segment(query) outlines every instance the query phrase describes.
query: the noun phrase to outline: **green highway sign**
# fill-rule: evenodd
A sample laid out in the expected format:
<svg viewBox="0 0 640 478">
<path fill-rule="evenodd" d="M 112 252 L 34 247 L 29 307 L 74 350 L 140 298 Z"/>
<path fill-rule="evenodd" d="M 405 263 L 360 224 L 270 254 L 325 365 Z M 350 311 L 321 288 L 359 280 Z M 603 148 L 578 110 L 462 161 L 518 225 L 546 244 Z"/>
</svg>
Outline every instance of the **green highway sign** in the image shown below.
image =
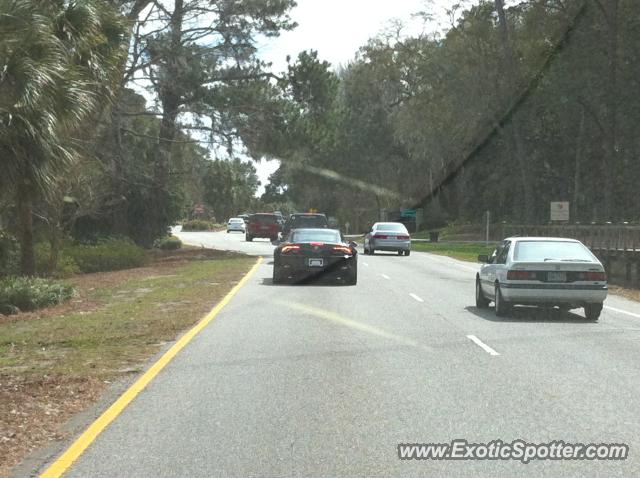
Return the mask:
<svg viewBox="0 0 640 478">
<path fill-rule="evenodd" d="M 404 208 L 402 209 L 401 210 L 401 217 L 416 217 L 416 210 L 414 209 L 410 209 Z"/>
</svg>

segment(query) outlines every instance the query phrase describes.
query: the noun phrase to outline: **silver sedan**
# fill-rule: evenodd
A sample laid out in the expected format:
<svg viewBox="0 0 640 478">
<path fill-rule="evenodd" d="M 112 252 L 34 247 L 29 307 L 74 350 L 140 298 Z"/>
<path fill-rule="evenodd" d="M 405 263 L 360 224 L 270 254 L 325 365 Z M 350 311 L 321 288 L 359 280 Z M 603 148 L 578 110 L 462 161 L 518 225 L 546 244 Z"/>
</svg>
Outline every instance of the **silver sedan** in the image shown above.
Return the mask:
<svg viewBox="0 0 640 478">
<path fill-rule="evenodd" d="M 396 222 L 376 222 L 371 229 L 364 237 L 364 250 L 365 254 L 373 255 L 376 250 L 385 251 L 397 251 L 398 255 L 410 255 L 411 245 L 411 240 L 410 235 L 404 224 Z"/>
<path fill-rule="evenodd" d="M 608 289 L 605 271 L 601 263 L 586 246 L 577 240 L 564 238 L 526 237 L 512 237 L 504 240 L 491 256 L 479 256 L 479 261 L 484 263 L 476 277 L 476 304 L 478 308 L 486 308 L 490 301 L 494 301 L 496 315 L 501 316 L 507 315 L 513 305 L 534 305 L 557 306 L 566 309 L 583 307 L 587 319 L 595 321 L 599 318 Z"/>
</svg>

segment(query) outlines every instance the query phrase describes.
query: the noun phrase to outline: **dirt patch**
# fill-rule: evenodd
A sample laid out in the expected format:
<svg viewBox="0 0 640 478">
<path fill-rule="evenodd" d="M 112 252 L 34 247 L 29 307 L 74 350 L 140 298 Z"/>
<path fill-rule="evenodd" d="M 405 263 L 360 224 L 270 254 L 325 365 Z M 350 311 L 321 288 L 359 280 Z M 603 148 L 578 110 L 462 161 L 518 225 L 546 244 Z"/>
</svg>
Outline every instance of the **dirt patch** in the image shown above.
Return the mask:
<svg viewBox="0 0 640 478">
<path fill-rule="evenodd" d="M 61 432 L 61 426 L 74 414 L 84 409 L 96 400 L 107 385 L 101 380 L 89 378 L 76 378 L 49 376 L 39 377 L 21 377 L 0 375 L 0 457 L 0 477 L 8 476 L 12 465 L 16 464 L 26 455 L 50 441 L 65 438 L 65 433 Z"/>
<path fill-rule="evenodd" d="M 182 251 L 153 251 L 148 266 L 134 269 L 79 275 L 67 280 L 77 288 L 77 296 L 66 303 L 32 312 L 0 317 L 0 477 L 8 476 L 12 468 L 35 449 L 65 437 L 62 426 L 72 416 L 95 402 L 111 381 L 128 374 L 138 373 L 147 358 L 203 316 L 238 280 L 254 261 L 244 255 L 222 251 L 190 249 Z"/>
<path fill-rule="evenodd" d="M 640 290 L 636 289 L 630 289 L 614 285 L 609 284 L 609 292 L 621 296 L 628 299 L 640 302 Z"/>
</svg>

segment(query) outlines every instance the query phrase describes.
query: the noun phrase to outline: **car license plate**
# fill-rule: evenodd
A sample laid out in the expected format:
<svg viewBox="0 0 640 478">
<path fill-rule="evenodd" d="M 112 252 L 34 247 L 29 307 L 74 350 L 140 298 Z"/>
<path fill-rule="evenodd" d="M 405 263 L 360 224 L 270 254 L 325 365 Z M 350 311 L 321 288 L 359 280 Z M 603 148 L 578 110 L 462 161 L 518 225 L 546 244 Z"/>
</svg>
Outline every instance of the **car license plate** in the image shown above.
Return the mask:
<svg viewBox="0 0 640 478">
<path fill-rule="evenodd" d="M 566 273 L 564 272 L 548 272 L 547 275 L 547 280 L 551 282 L 566 282 Z"/>
<path fill-rule="evenodd" d="M 322 267 L 323 265 L 323 259 L 321 258 L 310 258 L 309 260 L 308 258 L 308 263 L 309 267 Z"/>
</svg>

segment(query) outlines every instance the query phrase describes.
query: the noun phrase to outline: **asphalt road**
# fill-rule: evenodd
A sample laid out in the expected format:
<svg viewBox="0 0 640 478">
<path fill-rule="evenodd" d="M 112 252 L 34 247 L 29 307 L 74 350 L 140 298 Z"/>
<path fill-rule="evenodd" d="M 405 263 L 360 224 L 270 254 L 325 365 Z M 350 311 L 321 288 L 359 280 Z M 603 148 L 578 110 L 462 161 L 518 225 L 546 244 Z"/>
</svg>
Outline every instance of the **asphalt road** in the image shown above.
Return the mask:
<svg viewBox="0 0 640 478">
<path fill-rule="evenodd" d="M 186 243 L 237 250 L 266 257 L 262 265 L 219 316 L 174 359 L 74 464 L 68 475 L 75 477 L 219 477 L 500 476 L 640 476 L 640 304 L 611 296 L 598 324 L 585 321 L 580 312 L 565 314 L 521 308 L 508 319 L 498 319 L 491 310 L 481 311 L 474 308 L 474 281 L 476 265 L 430 254 L 360 256 L 358 286 L 318 285 L 272 286 L 272 245 L 267 241 L 244 242 L 242 234 L 210 233 L 179 233 Z M 526 464 L 515 461 L 399 461 L 397 443 L 444 443 L 461 438 L 474 442 L 524 440 L 528 442 L 627 443 L 631 452 L 627 461 L 536 461 Z"/>
</svg>

